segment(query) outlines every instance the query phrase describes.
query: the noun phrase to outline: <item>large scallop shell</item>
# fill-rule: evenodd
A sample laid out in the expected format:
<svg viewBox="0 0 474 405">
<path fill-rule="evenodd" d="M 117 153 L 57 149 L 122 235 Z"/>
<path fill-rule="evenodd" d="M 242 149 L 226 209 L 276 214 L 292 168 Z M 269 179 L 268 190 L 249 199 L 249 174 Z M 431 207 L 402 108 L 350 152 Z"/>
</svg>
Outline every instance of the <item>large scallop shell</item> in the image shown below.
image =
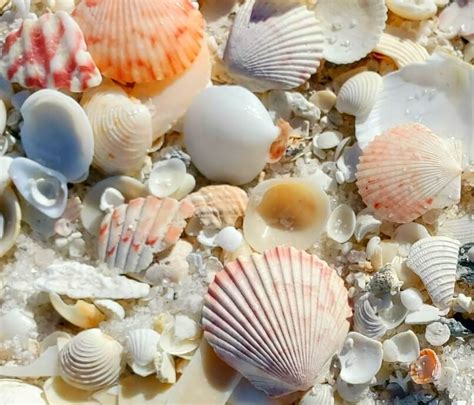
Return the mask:
<svg viewBox="0 0 474 405">
<path fill-rule="evenodd" d="M 15 194 L 9 186 L 0 195 L 0 229 L 1 233 L 0 242 L 0 258 L 4 255 L 15 245 L 16 239 L 20 231 L 21 223 L 21 211 L 19 202 Z"/>
<path fill-rule="evenodd" d="M 72 386 L 81 389 L 88 391 L 94 391 L 108 387 L 114 384 L 119 378 L 122 368 L 122 357 L 123 347 L 116 341 L 110 337 L 102 333 L 100 329 L 90 329 L 80 333 L 70 340 L 62 349 L 59 354 L 59 365 L 61 378 Z"/>
<path fill-rule="evenodd" d="M 412 63 L 418 63 L 426 61 L 429 57 L 427 50 L 421 45 L 407 38 L 403 38 L 387 33 L 383 33 L 378 44 L 374 49 L 375 52 L 390 57 L 400 69 L 401 68 Z"/>
<path fill-rule="evenodd" d="M 374 212 L 379 218 L 393 222 L 402 223 L 410 222 L 432 209 L 445 207 L 459 202 L 461 189 L 461 175 L 462 171 L 459 153 L 453 142 L 444 141 L 427 128 L 420 124 L 408 124 L 393 128 L 373 140 L 365 150 L 357 167 L 357 184 L 359 193 L 364 201 Z"/>
<path fill-rule="evenodd" d="M 234 262 L 229 263 L 217 274 L 206 295 L 203 313 L 204 335 L 219 357 L 246 377 L 254 386 L 272 396 L 280 396 L 294 392 L 309 389 L 331 359 L 341 348 L 349 328 L 347 319 L 351 313 L 347 300 L 347 293 L 342 280 L 335 271 L 317 257 L 292 248 L 279 247 L 267 251 L 262 255 L 254 254 L 249 257 L 241 257 Z"/>
<path fill-rule="evenodd" d="M 290 89 L 300 86 L 310 78 L 316 71 L 322 58 L 323 36 L 314 13 L 310 11 L 298 0 L 277 1 L 273 0 L 249 0 L 238 11 L 228 39 L 224 54 L 224 61 L 237 82 L 247 87 L 254 92 L 262 92 L 274 89 Z"/>
<path fill-rule="evenodd" d="M 126 273 L 132 273 L 141 271 L 147 268 L 153 260 L 153 255 L 166 249 L 176 243 L 186 225 L 186 221 L 193 213 L 193 205 L 188 201 L 179 202 L 171 198 L 159 199 L 155 197 L 149 196 L 145 198 L 138 198 L 116 208 L 105 216 L 100 227 L 98 246 L 99 258 L 111 268 L 117 268 Z"/>
<path fill-rule="evenodd" d="M 189 67 L 199 54 L 203 42 L 204 30 L 204 20 L 199 11 L 195 9 L 189 0 L 88 0 L 80 2 L 74 11 L 73 16 L 82 29 L 91 54 L 103 75 L 123 83 L 128 82 L 144 83 L 175 77 Z"/>
<path fill-rule="evenodd" d="M 421 278 L 434 304 L 442 309 L 448 307 L 453 299 L 460 244 L 458 241 L 447 237 L 436 236 L 422 239 L 417 242 L 411 247 L 407 261 L 408 266 Z"/>
</svg>

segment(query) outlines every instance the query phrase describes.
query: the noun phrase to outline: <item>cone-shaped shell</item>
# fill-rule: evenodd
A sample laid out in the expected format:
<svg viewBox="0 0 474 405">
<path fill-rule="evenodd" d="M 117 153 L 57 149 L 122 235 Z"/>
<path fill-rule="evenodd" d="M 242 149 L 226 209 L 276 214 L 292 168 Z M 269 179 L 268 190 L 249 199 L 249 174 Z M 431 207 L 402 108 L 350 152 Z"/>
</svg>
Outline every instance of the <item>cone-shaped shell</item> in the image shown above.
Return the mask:
<svg viewBox="0 0 474 405">
<path fill-rule="evenodd" d="M 242 374 L 257 388 L 272 396 L 280 396 L 310 388 L 334 354 L 341 349 L 349 327 L 347 319 L 351 314 L 347 299 L 347 293 L 342 280 L 335 271 L 317 257 L 292 248 L 279 247 L 267 251 L 262 255 L 255 254 L 249 257 L 242 257 L 226 265 L 225 269 L 217 274 L 206 295 L 203 313 L 204 335 L 219 357 Z"/>
<path fill-rule="evenodd" d="M 392 129 L 375 138 L 364 151 L 357 168 L 357 184 L 359 193 L 364 201 L 374 212 L 379 218 L 393 222 L 402 223 L 410 222 L 432 209 L 445 207 L 457 203 L 460 198 L 461 176 L 462 170 L 460 160 L 459 151 L 454 143 L 444 141 L 424 126 L 420 124 L 406 124 Z"/>
<path fill-rule="evenodd" d="M 0 195 L 0 219 L 2 222 L 2 231 L 3 235 L 0 239 L 0 258 L 4 255 L 14 246 L 21 227 L 21 210 L 19 202 L 15 194 L 9 186 Z"/>
<path fill-rule="evenodd" d="M 204 30 L 204 19 L 188 0 L 85 0 L 80 2 L 72 14 L 84 33 L 86 43 L 93 58 L 103 75 L 123 83 L 128 82 L 144 83 L 173 77 L 183 72 L 198 56 L 203 42 Z"/>
</svg>

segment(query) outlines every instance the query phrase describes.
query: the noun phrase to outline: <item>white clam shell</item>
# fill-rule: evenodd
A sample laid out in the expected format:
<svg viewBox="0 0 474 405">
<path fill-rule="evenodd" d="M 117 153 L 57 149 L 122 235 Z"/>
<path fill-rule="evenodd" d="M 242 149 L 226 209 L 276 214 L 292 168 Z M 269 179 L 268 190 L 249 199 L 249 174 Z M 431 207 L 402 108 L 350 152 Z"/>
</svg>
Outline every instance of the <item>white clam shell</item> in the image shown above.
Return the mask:
<svg viewBox="0 0 474 405">
<path fill-rule="evenodd" d="M 155 371 L 155 367 L 154 363 L 156 352 L 157 352 L 160 338 L 160 334 L 151 329 L 137 329 L 130 332 L 127 337 L 127 346 L 129 354 L 127 361 L 130 366 L 135 373 L 143 377 L 153 374 Z"/>
<path fill-rule="evenodd" d="M 186 165 L 181 159 L 173 158 L 168 160 L 162 161 L 155 164 L 150 174 L 147 184 L 148 191 L 153 195 L 160 198 L 164 198 L 172 195 L 176 193 L 185 180 L 186 172 Z"/>
<path fill-rule="evenodd" d="M 0 379 L 0 405 L 47 405 L 47 403 L 42 389 L 36 386 L 28 384 L 18 380 L 8 379 Z"/>
<path fill-rule="evenodd" d="M 448 325 L 444 324 L 440 322 L 434 322 L 426 326 L 425 333 L 425 337 L 429 344 L 436 346 L 441 346 L 445 344 L 449 340 L 451 333 Z"/>
<path fill-rule="evenodd" d="M 21 211 L 19 202 L 15 194 L 8 186 L 0 195 L 0 215 L 2 228 L 1 231 L 2 236 L 0 239 L 0 257 L 6 254 L 15 245 L 16 239 L 20 231 L 21 221 Z"/>
<path fill-rule="evenodd" d="M 420 352 L 420 347 L 418 339 L 416 335 L 412 330 L 397 334 L 383 342 L 383 348 L 384 352 L 383 359 L 387 362 L 397 362 L 408 363 L 418 359 Z"/>
<path fill-rule="evenodd" d="M 352 236 L 354 232 L 356 223 L 356 216 L 354 211 L 349 205 L 345 204 L 341 204 L 333 211 L 329 217 L 326 228 L 328 236 L 332 239 L 339 243 L 343 243 L 349 240 Z"/>
<path fill-rule="evenodd" d="M 446 236 L 460 241 L 463 245 L 474 241 L 474 214 L 469 214 L 458 218 L 448 219 L 443 221 L 439 227 L 437 234 L 439 236 Z"/>
<path fill-rule="evenodd" d="M 409 0 L 386 0 L 386 3 L 389 10 L 401 17 L 411 20 L 422 20 L 427 19 L 437 14 L 437 6 L 434 0 L 419 0 L 415 1 Z"/>
<path fill-rule="evenodd" d="M 373 339 L 379 338 L 385 334 L 388 329 L 387 325 L 384 322 L 377 314 L 378 310 L 376 305 L 371 301 L 372 295 L 367 292 L 356 299 L 354 307 L 354 330 Z"/>
<path fill-rule="evenodd" d="M 54 293 L 49 294 L 50 301 L 54 309 L 65 319 L 72 324 L 84 329 L 97 327 L 99 323 L 105 320 L 105 316 L 98 310 L 96 306 L 80 299 L 73 305 L 69 305 L 64 302 L 58 294 Z"/>
<path fill-rule="evenodd" d="M 422 45 L 407 38 L 403 38 L 386 32 L 382 34 L 379 42 L 373 51 L 389 57 L 394 61 L 399 69 L 412 63 L 416 63 L 425 62 L 430 56 L 426 49 Z"/>
</svg>

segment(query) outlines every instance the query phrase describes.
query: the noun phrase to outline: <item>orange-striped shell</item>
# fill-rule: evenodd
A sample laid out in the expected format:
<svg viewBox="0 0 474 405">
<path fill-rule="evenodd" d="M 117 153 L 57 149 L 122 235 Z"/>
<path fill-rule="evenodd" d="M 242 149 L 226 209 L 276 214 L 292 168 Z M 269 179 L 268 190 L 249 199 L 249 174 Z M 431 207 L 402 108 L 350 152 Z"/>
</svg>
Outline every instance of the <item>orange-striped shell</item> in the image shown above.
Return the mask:
<svg viewBox="0 0 474 405">
<path fill-rule="evenodd" d="M 438 378 L 440 374 L 441 370 L 441 365 L 439 359 L 437 355 L 433 350 L 429 349 L 423 349 L 420 353 L 419 358 L 412 363 L 411 363 L 409 372 L 412 379 L 416 384 L 426 384 L 430 383 Z"/>
<path fill-rule="evenodd" d="M 88 48 L 101 73 L 105 76 L 123 83 L 143 83 L 175 77 L 191 65 L 198 55 L 202 46 L 204 33 L 204 20 L 199 11 L 195 9 L 189 0 L 82 0 L 73 13 L 74 17 L 83 31 Z"/>
</svg>

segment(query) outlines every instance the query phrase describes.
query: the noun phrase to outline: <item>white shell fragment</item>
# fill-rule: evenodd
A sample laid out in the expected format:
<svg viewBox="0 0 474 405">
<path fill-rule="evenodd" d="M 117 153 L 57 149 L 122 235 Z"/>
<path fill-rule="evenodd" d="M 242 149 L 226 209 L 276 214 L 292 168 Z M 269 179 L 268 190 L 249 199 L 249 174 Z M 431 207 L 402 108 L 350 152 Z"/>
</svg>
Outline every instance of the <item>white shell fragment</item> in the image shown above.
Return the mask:
<svg viewBox="0 0 474 405">
<path fill-rule="evenodd" d="M 1 151 L 0 153 L 0 195 L 1 195 L 8 185 L 11 183 L 11 179 L 9 173 L 9 168 L 12 162 L 13 162 L 13 158 L 6 156 L 1 156 Z"/>
<path fill-rule="evenodd" d="M 160 338 L 160 334 L 151 329 L 137 329 L 130 332 L 127 337 L 127 346 L 129 354 L 127 360 L 134 373 L 144 377 L 153 374 L 155 371 L 155 366 L 154 362 L 156 353 L 157 352 Z"/>
<path fill-rule="evenodd" d="M 15 308 L 0 316 L 0 342 L 6 340 L 10 340 L 16 337 L 23 344 L 27 343 L 28 338 L 36 331 L 36 324 L 32 316 L 19 308 Z"/>
<path fill-rule="evenodd" d="M 32 378 L 56 376 L 59 372 L 58 357 L 58 348 L 56 344 L 45 349 L 34 361 L 27 365 L 5 366 L 0 366 L 0 375 L 9 377 Z"/>
<path fill-rule="evenodd" d="M 336 382 L 336 389 L 340 397 L 346 401 L 350 403 L 357 403 L 368 397 L 370 387 L 371 383 L 357 384 L 350 384 L 341 379 L 339 375 Z"/>
<path fill-rule="evenodd" d="M 21 217 L 22 219 L 20 204 L 15 194 L 9 186 L 0 195 L 0 223 L 1 227 L 0 231 L 1 235 L 0 242 L 0 258 L 4 255 L 14 246 L 21 227 Z"/>
<path fill-rule="evenodd" d="M 220 247 L 224 250 L 229 252 L 233 252 L 237 250 L 241 246 L 243 239 L 242 234 L 238 230 L 231 226 L 223 228 L 216 236 L 215 241 L 216 246 Z"/>
<path fill-rule="evenodd" d="M 466 37 L 471 36 L 474 32 L 473 15 L 474 17 L 474 2 L 469 0 L 465 1 L 453 1 L 439 14 L 439 29 L 451 38 L 460 35 Z"/>
<path fill-rule="evenodd" d="M 386 3 L 389 10 L 401 17 L 411 20 L 422 20 L 427 19 L 433 16 L 437 13 L 437 6 L 434 0 L 418 0 L 414 1 L 410 0 L 387 0 Z"/>
<path fill-rule="evenodd" d="M 427 304 L 423 304 L 419 309 L 415 311 L 409 312 L 405 319 L 405 323 L 409 325 L 425 325 L 440 319 L 440 312 L 438 308 Z"/>
<path fill-rule="evenodd" d="M 185 180 L 186 172 L 186 165 L 181 159 L 173 158 L 168 160 L 162 161 L 155 164 L 150 174 L 147 185 L 148 191 L 153 195 L 159 198 L 164 198 L 172 195 L 176 193 Z"/>
<path fill-rule="evenodd" d="M 450 237 L 459 241 L 463 244 L 463 245 L 474 241 L 474 214 L 469 214 L 458 218 L 444 220 L 439 227 L 437 235 Z"/>
<path fill-rule="evenodd" d="M 446 324 L 439 322 L 433 322 L 426 326 L 425 335 L 426 340 L 433 346 L 441 346 L 445 344 L 449 340 L 451 332 L 449 328 Z"/>
<path fill-rule="evenodd" d="M 416 311 L 420 309 L 423 304 L 423 297 L 419 290 L 415 288 L 408 288 L 400 292 L 400 298 L 403 305 L 410 311 Z"/>
<path fill-rule="evenodd" d="M 125 318 L 125 311 L 123 307 L 118 302 L 108 299 L 97 299 L 99 300 L 94 300 L 94 304 L 102 313 L 106 315 L 107 318 L 112 319 L 119 319 L 121 320 Z"/>
<path fill-rule="evenodd" d="M 105 189 L 100 198 L 100 203 L 99 207 L 101 211 L 106 212 L 112 211 L 112 210 L 120 205 L 124 204 L 125 198 L 122 193 L 118 190 L 112 187 L 109 187 Z"/>
<path fill-rule="evenodd" d="M 47 405 L 47 403 L 42 389 L 36 386 L 28 384 L 18 380 L 8 379 L 0 379 L 0 404 L 5 405 Z"/>
<path fill-rule="evenodd" d="M 376 235 L 380 232 L 380 228 L 383 222 L 371 214 L 367 213 L 361 213 L 357 215 L 354 233 L 355 238 L 359 242 L 363 240 L 366 236 L 371 235 Z"/>
<path fill-rule="evenodd" d="M 388 327 L 378 314 L 378 309 L 374 298 L 372 294 L 366 293 L 355 299 L 354 312 L 354 330 L 368 337 L 376 339 L 382 337 L 388 329 Z"/>
<path fill-rule="evenodd" d="M 160 341 L 160 346 L 164 352 L 172 355 L 181 356 L 188 354 L 198 348 L 202 331 L 198 323 L 187 316 L 183 315 L 175 315 L 172 326 L 167 328 L 161 336 Z"/>
<path fill-rule="evenodd" d="M 313 140 L 313 144 L 317 147 L 323 150 L 335 148 L 341 141 L 344 135 L 338 131 L 326 131 L 316 136 Z"/>
<path fill-rule="evenodd" d="M 418 339 L 416 335 L 413 331 L 409 330 L 405 332 L 399 333 L 383 342 L 383 360 L 387 362 L 395 362 L 408 363 L 418 359 L 420 352 L 420 347 Z"/>
<path fill-rule="evenodd" d="M 356 223 L 356 216 L 353 209 L 349 205 L 345 204 L 341 204 L 333 211 L 329 217 L 326 228 L 327 228 L 327 233 L 329 237 L 339 243 L 343 243 L 349 240 L 352 236 L 354 232 Z"/>
<path fill-rule="evenodd" d="M 374 51 L 378 53 L 389 57 L 394 61 L 399 69 L 412 63 L 416 63 L 425 62 L 430 56 L 426 49 L 422 45 L 407 38 L 401 38 L 395 35 L 388 33 L 383 33 L 377 46 L 375 47 Z"/>
</svg>

